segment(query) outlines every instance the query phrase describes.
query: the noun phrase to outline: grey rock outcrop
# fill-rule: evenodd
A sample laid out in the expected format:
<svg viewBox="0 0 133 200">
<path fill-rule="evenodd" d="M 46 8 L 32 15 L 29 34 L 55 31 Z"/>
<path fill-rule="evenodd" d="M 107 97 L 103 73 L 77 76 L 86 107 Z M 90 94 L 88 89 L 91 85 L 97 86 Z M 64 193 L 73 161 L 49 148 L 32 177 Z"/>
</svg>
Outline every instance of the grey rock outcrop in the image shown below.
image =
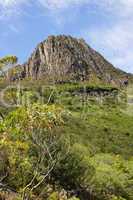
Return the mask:
<svg viewBox="0 0 133 200">
<path fill-rule="evenodd" d="M 83 39 L 77 39 L 70 36 L 61 35 L 59 36 L 50 36 L 44 41 L 39 44 L 34 51 L 26 63 L 23 65 L 24 73 L 27 77 L 31 77 L 35 79 L 39 79 L 41 78 L 57 82 L 77 81 L 81 81 L 94 79 L 98 79 L 107 82 L 118 81 L 119 78 L 126 75 L 126 73 L 116 68 L 111 64 L 102 56 L 97 52 L 90 47 Z"/>
</svg>

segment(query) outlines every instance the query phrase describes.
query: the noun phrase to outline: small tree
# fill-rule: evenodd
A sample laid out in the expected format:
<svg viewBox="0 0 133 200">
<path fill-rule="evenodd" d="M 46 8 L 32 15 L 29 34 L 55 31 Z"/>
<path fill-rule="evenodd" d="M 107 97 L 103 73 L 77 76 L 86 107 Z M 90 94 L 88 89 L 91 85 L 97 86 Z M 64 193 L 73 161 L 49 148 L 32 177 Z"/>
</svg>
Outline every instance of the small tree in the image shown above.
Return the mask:
<svg viewBox="0 0 133 200">
<path fill-rule="evenodd" d="M 14 65 L 18 62 L 18 58 L 15 56 L 10 55 L 12 56 L 6 56 L 0 59 L 0 69 L 2 75 L 3 73 L 5 77 L 6 75 L 8 80 L 9 77 L 8 76 L 8 70 L 14 66 L 12 65 Z"/>
</svg>

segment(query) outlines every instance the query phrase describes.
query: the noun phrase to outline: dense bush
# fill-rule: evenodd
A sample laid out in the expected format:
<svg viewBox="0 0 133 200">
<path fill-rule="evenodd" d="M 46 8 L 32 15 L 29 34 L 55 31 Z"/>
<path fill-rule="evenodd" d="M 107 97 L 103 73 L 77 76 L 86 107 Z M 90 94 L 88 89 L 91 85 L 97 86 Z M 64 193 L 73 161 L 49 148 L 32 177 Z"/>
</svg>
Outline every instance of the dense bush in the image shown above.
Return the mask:
<svg viewBox="0 0 133 200">
<path fill-rule="evenodd" d="M 35 92 L 27 90 L 22 93 L 22 102 L 27 95 L 30 100 L 30 104 L 15 108 L 10 112 L 0 119 L 0 183 L 3 190 L 12 190 L 18 193 L 18 199 L 23 200 L 41 200 L 45 199 L 52 200 L 59 200 L 59 192 L 63 188 L 66 192 L 66 198 L 73 200 L 81 199 L 86 200 L 90 198 L 98 200 L 133 200 L 133 170 L 132 147 L 133 132 L 132 117 L 122 112 L 120 105 L 105 102 L 104 106 L 95 102 L 95 100 L 90 103 L 85 103 L 84 109 L 81 109 L 83 105 L 78 95 L 74 96 L 67 92 L 75 88 L 79 89 L 80 87 L 75 85 L 67 87 L 67 91 L 62 98 L 60 103 L 55 95 L 51 98 L 50 105 L 40 104 L 35 96 Z M 7 94 L 8 98 L 15 97 L 14 90 L 12 94 Z M 60 86 L 60 93 L 66 86 Z M 50 95 L 47 89 L 47 97 Z M 47 190 L 50 185 L 50 192 Z M 71 113 L 67 110 L 67 109 L 71 109 Z M 60 106 L 63 101 L 63 106 Z M 44 94 L 39 93 L 43 96 Z"/>
</svg>

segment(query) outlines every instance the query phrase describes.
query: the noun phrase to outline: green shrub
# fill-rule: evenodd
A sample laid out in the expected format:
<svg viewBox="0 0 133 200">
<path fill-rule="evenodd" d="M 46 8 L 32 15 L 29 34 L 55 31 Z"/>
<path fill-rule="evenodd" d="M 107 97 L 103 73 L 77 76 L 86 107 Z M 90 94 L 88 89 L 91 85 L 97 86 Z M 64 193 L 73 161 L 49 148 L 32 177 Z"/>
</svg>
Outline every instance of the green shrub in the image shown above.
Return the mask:
<svg viewBox="0 0 133 200">
<path fill-rule="evenodd" d="M 58 192 L 53 192 L 48 198 L 48 200 L 59 200 L 59 196 Z"/>
</svg>

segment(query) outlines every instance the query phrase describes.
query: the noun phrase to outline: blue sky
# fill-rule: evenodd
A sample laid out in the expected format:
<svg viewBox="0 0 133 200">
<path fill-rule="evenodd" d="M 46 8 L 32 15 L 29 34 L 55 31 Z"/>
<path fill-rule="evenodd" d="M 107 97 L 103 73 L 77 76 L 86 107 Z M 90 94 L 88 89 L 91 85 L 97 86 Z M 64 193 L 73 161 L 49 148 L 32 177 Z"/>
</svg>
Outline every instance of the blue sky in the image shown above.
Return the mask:
<svg viewBox="0 0 133 200">
<path fill-rule="evenodd" d="M 12 54 L 18 56 L 20 63 L 25 62 L 36 46 L 39 42 L 47 38 L 48 35 L 55 35 L 62 34 L 71 35 L 80 38 L 84 38 L 87 42 L 87 43 L 98 51 L 106 58 L 116 66 L 120 68 L 129 72 L 133 72 L 133 4 L 133 0 L 0 0 L 0 57 Z"/>
</svg>

